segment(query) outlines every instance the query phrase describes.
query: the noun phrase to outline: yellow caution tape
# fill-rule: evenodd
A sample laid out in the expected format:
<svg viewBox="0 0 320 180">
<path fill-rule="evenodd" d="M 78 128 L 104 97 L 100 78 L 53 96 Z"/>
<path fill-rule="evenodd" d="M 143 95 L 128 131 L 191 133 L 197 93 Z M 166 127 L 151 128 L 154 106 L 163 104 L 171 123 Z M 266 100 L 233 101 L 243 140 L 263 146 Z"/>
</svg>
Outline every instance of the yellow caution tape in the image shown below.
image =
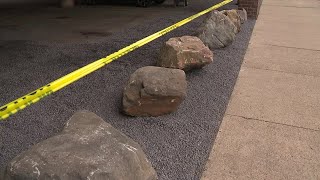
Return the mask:
<svg viewBox="0 0 320 180">
<path fill-rule="evenodd" d="M 98 60 L 85 66 L 62 77 L 34 91 L 5 105 L 0 108 L 0 121 L 5 119 L 21 110 L 34 103 L 72 83 L 89 74 L 95 71 L 109 63 L 140 47 L 154 40 L 175 29 L 209 12 L 225 5 L 233 1 L 234 0 L 226 0 L 217 4 L 205 10 L 200 12 L 164 29 L 155 33 L 136 42 L 112 54 L 111 54 L 104 58 Z"/>
</svg>

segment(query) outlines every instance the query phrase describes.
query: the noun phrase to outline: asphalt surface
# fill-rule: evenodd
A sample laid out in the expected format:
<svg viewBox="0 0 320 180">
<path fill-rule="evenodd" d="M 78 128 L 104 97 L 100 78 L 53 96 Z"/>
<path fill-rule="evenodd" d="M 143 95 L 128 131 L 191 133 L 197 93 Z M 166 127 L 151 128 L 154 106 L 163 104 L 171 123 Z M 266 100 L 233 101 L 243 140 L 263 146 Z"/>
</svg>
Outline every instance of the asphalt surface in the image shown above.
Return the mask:
<svg viewBox="0 0 320 180">
<path fill-rule="evenodd" d="M 178 111 L 169 115 L 158 117 L 134 118 L 126 116 L 120 113 L 121 107 L 122 91 L 131 73 L 142 66 L 155 65 L 161 45 L 170 37 L 186 35 L 192 35 L 204 18 L 200 18 L 144 46 L 80 80 L 20 112 L 0 124 L 0 169 L 3 169 L 10 160 L 29 147 L 61 131 L 65 123 L 76 111 L 85 109 L 93 112 L 140 144 L 157 172 L 160 180 L 184 179 L 183 180 L 199 179 L 212 147 L 213 141 L 217 133 L 236 80 L 251 34 L 255 21 L 251 19 L 242 25 L 242 29 L 233 44 L 226 48 L 214 51 L 214 62 L 200 70 L 193 71 L 187 74 L 188 86 L 187 98 L 181 105 Z M 215 1 L 205 2 L 193 3 L 189 7 L 167 13 L 162 13 L 161 17 L 153 16 L 140 23 L 121 27 L 108 36 L 100 37 L 98 41 L 78 42 L 74 43 L 70 42 L 60 43 L 49 41 L 16 40 L 0 39 L 0 104 L 2 105 L 85 65 L 109 54 L 165 27 L 216 3 Z"/>
</svg>

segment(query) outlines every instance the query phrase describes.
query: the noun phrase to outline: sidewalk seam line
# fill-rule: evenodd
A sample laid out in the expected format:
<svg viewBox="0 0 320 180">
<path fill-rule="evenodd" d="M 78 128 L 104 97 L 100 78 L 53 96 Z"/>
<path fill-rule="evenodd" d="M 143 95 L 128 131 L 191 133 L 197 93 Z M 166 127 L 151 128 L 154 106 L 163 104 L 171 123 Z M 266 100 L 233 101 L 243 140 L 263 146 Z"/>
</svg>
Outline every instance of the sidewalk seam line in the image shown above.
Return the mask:
<svg viewBox="0 0 320 180">
<path fill-rule="evenodd" d="M 316 9 L 319 7 L 306 6 L 306 7 L 292 6 L 278 5 L 266 4 L 262 4 L 266 6 L 282 7 L 286 7 L 291 8 L 289 7 L 294 8 L 303 8 L 312 9 Z"/>
<path fill-rule="evenodd" d="M 295 49 L 304 50 L 315 51 L 319 52 L 318 51 L 320 52 L 320 50 L 316 49 L 301 48 L 289 46 L 278 45 L 270 44 L 266 44 L 262 43 L 265 45 L 273 46 L 278 47 L 288 48 Z"/>
<path fill-rule="evenodd" d="M 253 69 L 268 71 L 270 71 L 286 74 L 297 75 L 311 77 L 316 78 L 320 78 L 320 76 L 309 75 L 305 74 L 297 73 L 282 71 L 270 69 L 259 68 L 247 66 L 246 64 L 243 64 L 243 67 Z"/>
<path fill-rule="evenodd" d="M 306 63 L 311 63 L 309 64 L 313 63 L 317 63 L 318 64 L 319 63 L 320 65 L 320 61 L 318 62 L 312 62 L 300 60 L 298 60 L 294 59 L 296 60 L 292 60 L 296 62 L 305 64 Z M 260 59 L 261 59 L 261 58 L 260 57 Z"/>
<path fill-rule="evenodd" d="M 237 117 L 244 118 L 242 119 L 257 121 L 269 123 L 280 125 L 291 127 L 302 129 L 307 130 L 313 131 L 320 132 L 320 130 L 313 129 L 309 128 L 303 127 L 292 125 L 286 124 L 275 122 L 265 120 L 261 119 L 247 117 L 238 115 L 234 115 L 226 113 L 225 115 Z"/>
</svg>

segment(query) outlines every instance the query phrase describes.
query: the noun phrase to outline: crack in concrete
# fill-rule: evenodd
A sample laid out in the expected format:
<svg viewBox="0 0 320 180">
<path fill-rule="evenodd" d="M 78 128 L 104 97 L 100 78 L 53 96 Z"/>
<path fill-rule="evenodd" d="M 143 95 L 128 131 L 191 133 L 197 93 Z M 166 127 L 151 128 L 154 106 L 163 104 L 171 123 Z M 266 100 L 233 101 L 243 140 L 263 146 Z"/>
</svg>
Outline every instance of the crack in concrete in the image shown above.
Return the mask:
<svg viewBox="0 0 320 180">
<path fill-rule="evenodd" d="M 319 49 L 313 49 L 303 48 L 288 46 L 279 45 L 271 44 L 263 44 L 266 45 L 278 47 L 289 48 L 296 49 L 305 50 L 316 51 L 320 51 Z"/>
<path fill-rule="evenodd" d="M 305 8 L 316 9 L 320 7 L 317 6 L 314 7 L 310 6 L 303 6 L 305 7 L 301 6 L 293 6 L 279 5 L 265 4 L 263 5 L 268 6 L 280 7 L 278 6 L 282 7 L 297 8 Z"/>
<path fill-rule="evenodd" d="M 227 116 L 239 117 L 247 120 L 262 121 L 260 122 L 270 123 L 274 124 L 287 126 L 290 127 L 298 128 L 306 130 L 315 131 L 320 132 L 320 130 L 316 129 L 309 128 L 303 127 L 292 125 L 286 124 L 275 122 L 265 120 L 261 119 L 254 118 L 248 117 L 237 115 L 228 114 L 226 113 Z"/>
<path fill-rule="evenodd" d="M 243 67 L 250 69 L 262 70 L 267 71 L 271 71 L 281 73 L 295 75 L 308 76 L 306 77 L 320 78 L 320 76 L 311 75 L 299 73 L 289 72 L 277 70 L 264 68 L 259 68 L 248 66 L 247 67 L 244 63 Z"/>
</svg>

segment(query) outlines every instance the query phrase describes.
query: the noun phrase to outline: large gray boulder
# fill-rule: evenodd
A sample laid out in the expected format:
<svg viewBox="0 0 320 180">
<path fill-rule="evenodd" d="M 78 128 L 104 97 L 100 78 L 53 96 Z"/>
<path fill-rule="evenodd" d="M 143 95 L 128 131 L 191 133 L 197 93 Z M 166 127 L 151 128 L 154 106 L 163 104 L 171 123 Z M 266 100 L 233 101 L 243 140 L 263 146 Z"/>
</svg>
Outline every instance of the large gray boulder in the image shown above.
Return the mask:
<svg viewBox="0 0 320 180">
<path fill-rule="evenodd" d="M 127 115 L 134 116 L 158 116 L 170 113 L 175 111 L 184 99 L 186 96 L 186 91 L 187 85 L 185 73 L 183 70 L 158 67 L 148 66 L 139 69 L 132 74 L 129 81 L 124 90 L 123 97 L 123 110 Z"/>
<path fill-rule="evenodd" d="M 14 158 L 7 166 L 4 178 L 4 180 L 34 180 L 38 179 L 45 180 L 129 180 L 135 179 L 148 180 L 153 180 L 157 179 L 156 173 L 149 162 L 138 144 L 119 131 L 114 128 L 99 117 L 93 113 L 86 111 L 81 111 L 74 114 L 68 122 L 62 132 L 46 140 L 35 145 L 30 149 Z"/>
<path fill-rule="evenodd" d="M 157 65 L 163 67 L 181 69 L 186 71 L 197 68 L 201 68 L 206 65 L 213 61 L 213 54 L 211 50 L 206 46 L 203 43 L 198 37 L 190 36 L 184 36 L 178 37 L 170 38 L 163 46 L 160 51 L 160 55 Z"/>
<path fill-rule="evenodd" d="M 229 45 L 234 41 L 236 34 L 237 29 L 236 28 L 233 22 L 226 16 L 222 13 L 217 11 L 214 11 L 209 13 L 203 23 L 197 31 L 197 36 L 201 39 L 203 43 L 209 47 L 211 49 L 223 48 Z"/>
<path fill-rule="evenodd" d="M 240 15 L 239 15 L 237 10 L 233 9 L 232 10 L 228 10 L 220 11 L 225 15 L 232 21 L 236 28 L 236 33 L 240 32 L 241 28 L 241 24 Z"/>
</svg>

